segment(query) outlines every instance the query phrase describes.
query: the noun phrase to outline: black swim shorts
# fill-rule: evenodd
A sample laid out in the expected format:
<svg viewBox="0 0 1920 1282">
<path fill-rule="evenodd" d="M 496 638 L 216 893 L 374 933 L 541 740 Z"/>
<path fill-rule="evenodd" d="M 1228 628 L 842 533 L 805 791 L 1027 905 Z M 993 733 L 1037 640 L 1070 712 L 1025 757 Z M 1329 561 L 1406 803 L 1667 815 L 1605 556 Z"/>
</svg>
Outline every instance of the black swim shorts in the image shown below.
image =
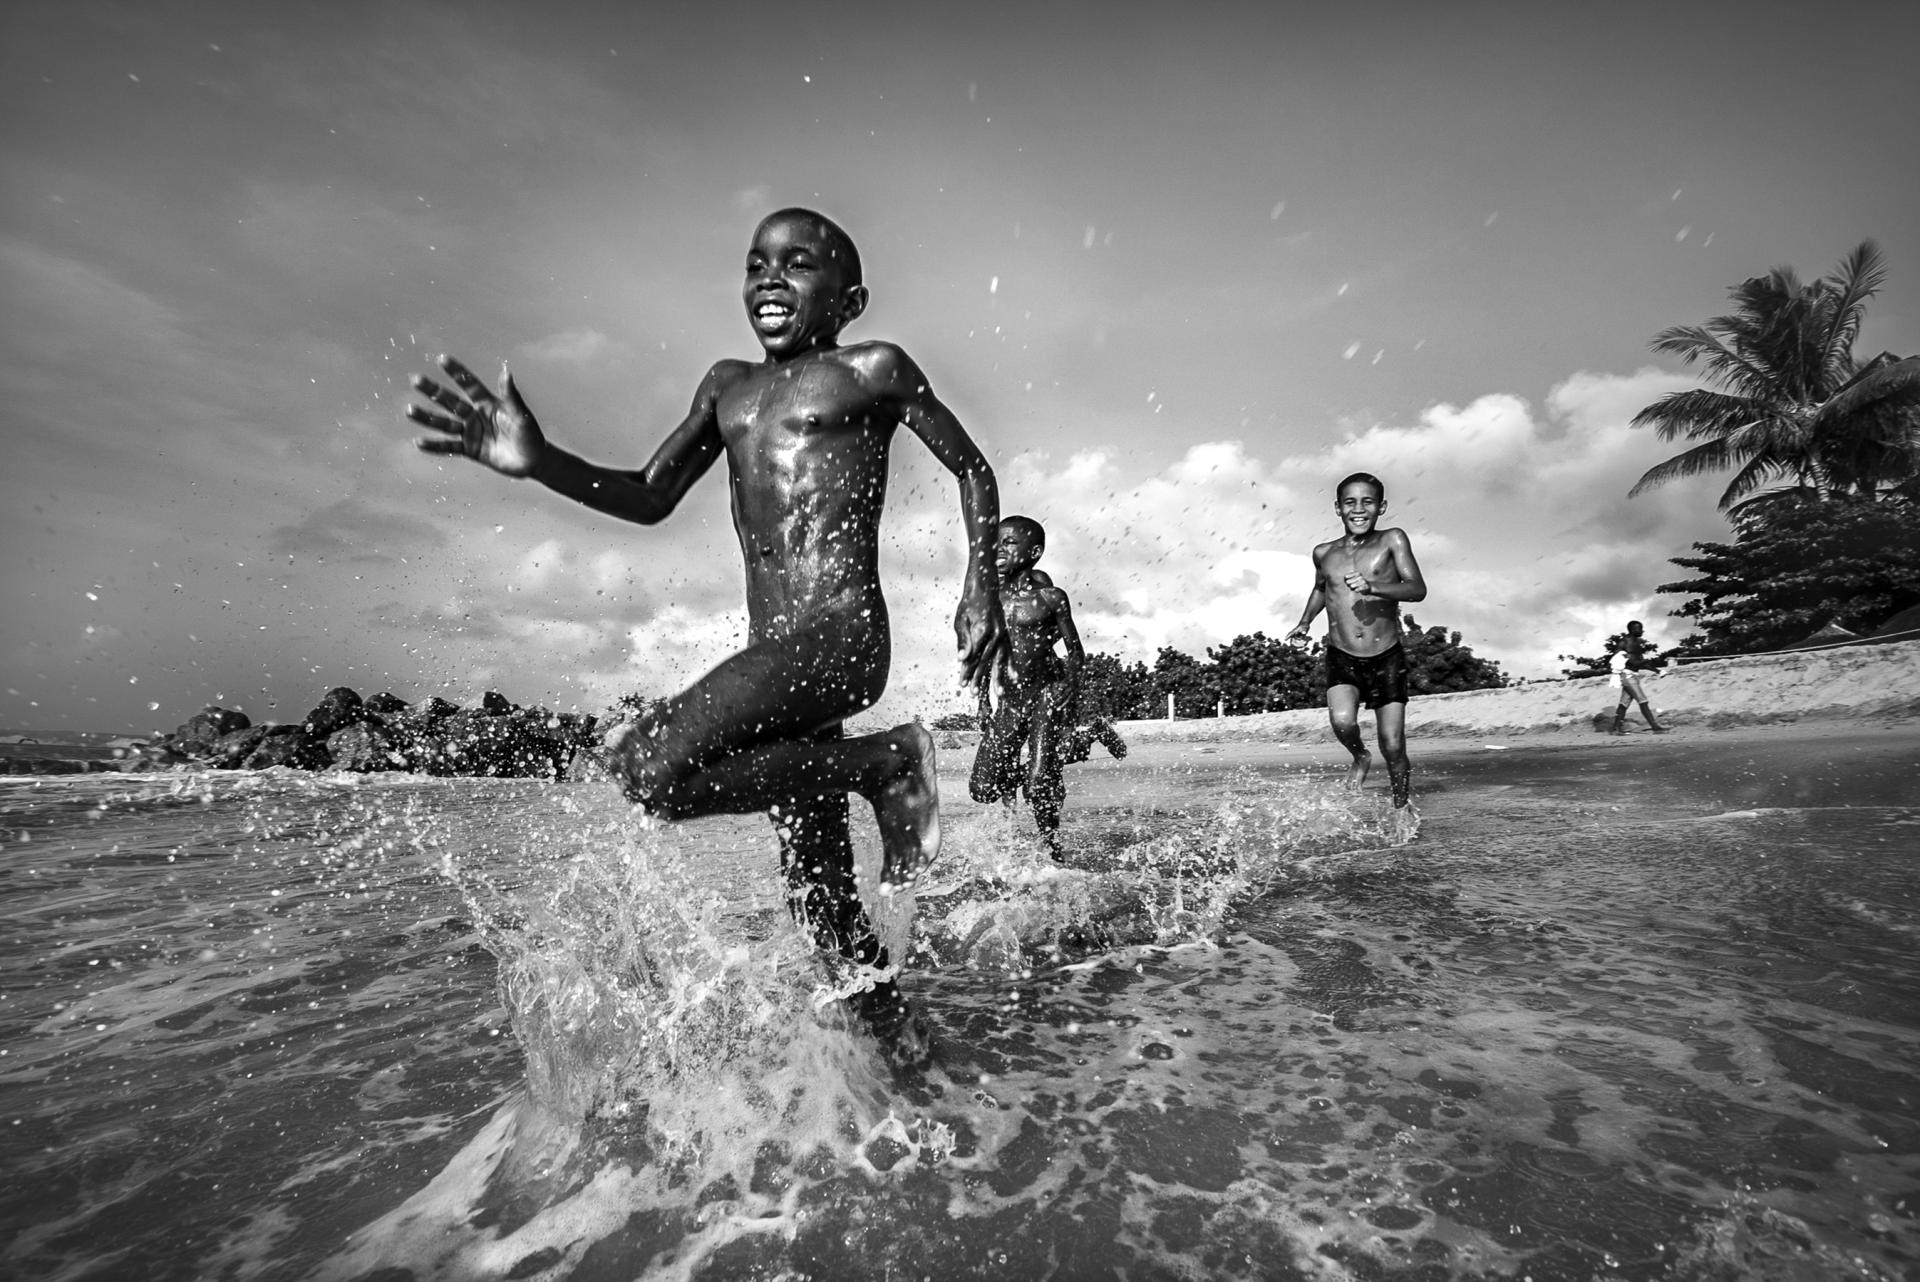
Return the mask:
<svg viewBox="0 0 1920 1282">
<path fill-rule="evenodd" d="M 1407 664 L 1403 647 L 1397 643 L 1385 651 L 1372 656 L 1354 656 L 1329 644 L 1326 648 L 1327 686 L 1347 685 L 1357 687 L 1365 707 L 1376 710 L 1389 703 L 1408 701 Z"/>
</svg>

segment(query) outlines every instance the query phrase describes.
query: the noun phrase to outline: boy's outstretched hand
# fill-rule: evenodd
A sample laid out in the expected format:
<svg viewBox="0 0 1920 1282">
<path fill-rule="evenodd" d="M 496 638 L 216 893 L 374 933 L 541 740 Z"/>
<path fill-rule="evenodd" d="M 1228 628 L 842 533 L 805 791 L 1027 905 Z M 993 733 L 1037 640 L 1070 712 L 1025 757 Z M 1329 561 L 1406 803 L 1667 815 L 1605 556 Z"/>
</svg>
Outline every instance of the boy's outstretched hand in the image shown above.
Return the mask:
<svg viewBox="0 0 1920 1282">
<path fill-rule="evenodd" d="M 962 687 L 983 687 L 993 671 L 995 661 L 1007 644 L 1005 625 L 997 592 L 984 591 L 964 593 L 955 617 L 956 640 L 961 655 Z"/>
<path fill-rule="evenodd" d="M 503 363 L 501 374 L 502 395 L 497 396 L 466 367 L 450 356 L 442 356 L 438 364 L 459 390 L 449 389 L 420 374 L 409 379 L 414 390 L 439 410 L 412 403 L 405 409 L 408 418 L 441 434 L 416 439 L 416 447 L 427 453 L 462 455 L 511 477 L 529 477 L 545 448 L 545 438 Z"/>
</svg>

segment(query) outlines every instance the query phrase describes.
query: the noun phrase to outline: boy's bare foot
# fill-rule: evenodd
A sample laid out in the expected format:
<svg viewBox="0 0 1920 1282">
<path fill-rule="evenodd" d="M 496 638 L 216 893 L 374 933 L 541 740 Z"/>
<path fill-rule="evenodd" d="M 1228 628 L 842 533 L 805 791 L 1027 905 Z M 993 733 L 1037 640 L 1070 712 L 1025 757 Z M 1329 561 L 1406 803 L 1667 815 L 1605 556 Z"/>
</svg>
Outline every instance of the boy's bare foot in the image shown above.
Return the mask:
<svg viewBox="0 0 1920 1282">
<path fill-rule="evenodd" d="M 1354 755 L 1346 779 L 1346 788 L 1358 791 L 1363 785 L 1369 774 L 1372 760 L 1370 751 L 1363 751 Z"/>
<path fill-rule="evenodd" d="M 903 758 L 899 771 L 872 800 L 883 850 L 881 893 L 910 886 L 936 857 L 941 847 L 934 742 L 926 730 L 915 722 L 896 727 L 891 740 Z"/>
</svg>

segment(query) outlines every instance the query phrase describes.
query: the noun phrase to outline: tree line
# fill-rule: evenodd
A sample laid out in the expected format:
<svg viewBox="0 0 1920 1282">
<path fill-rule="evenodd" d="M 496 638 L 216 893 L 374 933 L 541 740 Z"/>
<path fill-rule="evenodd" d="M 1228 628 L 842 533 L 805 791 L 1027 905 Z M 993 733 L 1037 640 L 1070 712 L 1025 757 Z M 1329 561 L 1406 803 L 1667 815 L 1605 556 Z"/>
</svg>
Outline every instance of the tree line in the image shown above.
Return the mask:
<svg viewBox="0 0 1920 1282">
<path fill-rule="evenodd" d="M 1260 631 L 1206 649 L 1204 661 L 1172 647 L 1161 647 L 1151 665 L 1101 652 L 1089 652 L 1084 675 L 1081 709 L 1083 717 L 1102 716 L 1115 720 L 1165 718 L 1170 695 L 1178 718 L 1210 717 L 1220 710 L 1231 716 L 1325 705 L 1325 654 L 1320 642 L 1297 648 Z M 1438 626 L 1422 629 L 1410 614 L 1403 621 L 1411 693 L 1426 694 L 1504 686 L 1509 682 L 1497 663 L 1481 658 L 1462 642 L 1461 633 Z"/>
</svg>

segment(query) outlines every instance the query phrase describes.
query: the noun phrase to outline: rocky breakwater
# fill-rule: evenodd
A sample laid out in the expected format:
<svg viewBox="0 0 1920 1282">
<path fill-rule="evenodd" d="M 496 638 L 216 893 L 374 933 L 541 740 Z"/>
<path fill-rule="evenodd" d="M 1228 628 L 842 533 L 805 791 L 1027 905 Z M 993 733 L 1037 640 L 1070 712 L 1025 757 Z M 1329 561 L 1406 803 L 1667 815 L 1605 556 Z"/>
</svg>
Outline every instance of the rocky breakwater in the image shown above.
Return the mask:
<svg viewBox="0 0 1920 1282">
<path fill-rule="evenodd" d="M 262 769 L 274 767 L 360 772 L 399 771 L 445 776 L 565 778 L 577 755 L 598 745 L 597 716 L 519 707 L 497 692 L 487 692 L 479 708 L 463 708 L 435 695 L 411 704 L 386 691 L 365 699 L 349 687 L 335 687 L 299 723 L 255 724 L 241 711 L 211 705 L 172 732 L 156 737 L 128 757 L 122 769 Z"/>
</svg>

